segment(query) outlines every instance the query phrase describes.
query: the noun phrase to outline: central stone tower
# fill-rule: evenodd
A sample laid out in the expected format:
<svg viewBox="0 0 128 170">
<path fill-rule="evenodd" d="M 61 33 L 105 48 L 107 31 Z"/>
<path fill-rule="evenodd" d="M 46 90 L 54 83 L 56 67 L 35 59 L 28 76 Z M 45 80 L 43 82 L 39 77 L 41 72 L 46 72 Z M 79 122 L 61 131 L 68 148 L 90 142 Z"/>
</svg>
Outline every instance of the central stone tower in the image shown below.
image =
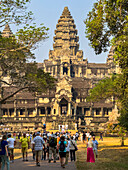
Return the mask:
<svg viewBox="0 0 128 170">
<path fill-rule="evenodd" d="M 69 10 L 68 7 L 65 7 L 56 26 L 55 34 L 54 39 L 53 50 L 50 50 L 49 53 L 49 60 L 45 60 L 44 65 L 45 70 L 46 72 L 50 72 L 52 76 L 59 77 L 57 78 L 64 76 L 62 75 L 66 75 L 70 77 L 74 76 L 74 74 L 72 68 L 72 64 L 79 64 L 81 63 L 78 63 L 83 61 L 83 51 L 79 50 L 79 42 L 78 44 L 79 38 L 77 32 L 76 25 L 74 24 L 74 20 L 71 15 Z M 54 68 L 53 66 L 54 64 Z"/>
</svg>

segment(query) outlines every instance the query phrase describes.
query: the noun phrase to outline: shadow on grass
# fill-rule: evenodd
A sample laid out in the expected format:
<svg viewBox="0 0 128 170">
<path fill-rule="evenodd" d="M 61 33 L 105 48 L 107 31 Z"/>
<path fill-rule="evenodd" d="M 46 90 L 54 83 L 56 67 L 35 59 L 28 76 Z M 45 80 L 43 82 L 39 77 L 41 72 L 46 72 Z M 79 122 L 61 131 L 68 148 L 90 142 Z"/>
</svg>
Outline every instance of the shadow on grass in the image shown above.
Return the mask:
<svg viewBox="0 0 128 170">
<path fill-rule="evenodd" d="M 120 146 L 116 145 L 114 146 L 104 146 L 106 149 L 101 151 L 99 151 L 98 156 L 98 161 L 97 159 L 95 163 L 87 163 L 86 160 L 86 154 L 87 156 L 86 149 L 84 147 L 80 148 L 77 152 L 77 160 L 76 165 L 78 170 L 86 169 L 89 170 L 95 170 L 93 169 L 100 170 L 128 170 L 128 162 L 127 164 L 128 158 L 128 153 L 127 149 L 122 147 L 122 149 L 113 149 L 115 148 Z M 111 149 L 107 149 L 108 148 L 106 147 L 113 148 Z M 102 147 L 98 149 L 103 149 L 103 147 Z"/>
</svg>

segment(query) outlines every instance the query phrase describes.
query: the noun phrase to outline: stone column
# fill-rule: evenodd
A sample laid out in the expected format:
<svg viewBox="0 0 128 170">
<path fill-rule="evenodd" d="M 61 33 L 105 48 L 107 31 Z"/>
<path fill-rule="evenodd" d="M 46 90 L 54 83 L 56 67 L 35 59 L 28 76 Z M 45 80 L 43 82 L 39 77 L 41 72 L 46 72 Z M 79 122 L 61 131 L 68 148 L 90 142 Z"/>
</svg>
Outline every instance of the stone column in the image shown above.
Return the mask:
<svg viewBox="0 0 128 170">
<path fill-rule="evenodd" d="M 37 112 L 39 111 L 37 110 L 38 108 L 38 103 L 37 99 L 38 101 L 37 94 L 36 92 L 35 97 L 35 109 L 36 115 L 34 116 L 38 116 Z"/>
<path fill-rule="evenodd" d="M 70 78 L 70 65 L 68 68 L 68 75 Z"/>
<path fill-rule="evenodd" d="M 56 112 L 57 115 L 60 115 L 59 104 L 60 103 L 57 103 L 57 107 Z"/>
<path fill-rule="evenodd" d="M 82 107 L 82 115 L 84 115 L 84 107 Z"/>
<path fill-rule="evenodd" d="M 76 105 L 74 108 L 74 120 L 76 116 Z"/>
<path fill-rule="evenodd" d="M 28 115 L 28 112 L 26 107 L 25 109 L 25 117 L 29 116 Z"/>
<path fill-rule="evenodd" d="M 71 103 L 69 101 L 68 106 L 68 114 L 70 117 L 71 113 Z"/>
<path fill-rule="evenodd" d="M 61 64 L 60 68 L 61 66 L 60 71 L 60 76 L 64 75 L 63 74 L 63 65 Z"/>
<path fill-rule="evenodd" d="M 45 108 L 45 116 L 49 115 L 48 114 L 48 111 L 46 106 Z"/>
<path fill-rule="evenodd" d="M 101 116 L 104 116 L 103 111 L 103 106 L 101 109 Z"/>
<path fill-rule="evenodd" d="M 10 117 L 9 113 L 9 109 L 7 109 L 7 116 Z"/>
<path fill-rule="evenodd" d="M 55 66 L 55 75 L 57 78 L 57 66 Z"/>
<path fill-rule="evenodd" d="M 92 107 L 90 107 L 90 116 L 92 116 Z"/>
<path fill-rule="evenodd" d="M 16 115 L 16 99 L 14 102 L 14 118 Z"/>
<path fill-rule="evenodd" d="M 53 76 L 53 67 L 51 65 L 52 69 L 51 75 Z"/>
</svg>

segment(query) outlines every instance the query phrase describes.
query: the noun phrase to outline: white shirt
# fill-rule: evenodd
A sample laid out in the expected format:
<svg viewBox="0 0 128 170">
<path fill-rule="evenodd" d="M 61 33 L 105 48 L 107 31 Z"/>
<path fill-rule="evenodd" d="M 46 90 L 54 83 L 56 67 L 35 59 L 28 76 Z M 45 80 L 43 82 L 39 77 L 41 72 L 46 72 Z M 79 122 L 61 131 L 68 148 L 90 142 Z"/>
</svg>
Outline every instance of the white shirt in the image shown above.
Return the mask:
<svg viewBox="0 0 128 170">
<path fill-rule="evenodd" d="M 67 144 L 68 142 L 66 149 L 67 152 L 71 151 L 70 150 L 69 146 L 70 148 L 70 141 L 68 139 Z"/>
<path fill-rule="evenodd" d="M 43 149 L 42 145 L 44 144 L 44 141 L 42 137 L 38 136 L 36 136 L 33 140 L 33 141 L 35 144 L 35 149 L 34 147 L 35 151 L 43 150 L 41 149 Z"/>
<path fill-rule="evenodd" d="M 8 148 L 14 148 L 14 143 L 15 139 L 13 138 L 8 138 L 7 140 L 8 144 Z"/>
<path fill-rule="evenodd" d="M 90 133 L 86 133 L 86 134 L 87 139 L 90 135 Z"/>
</svg>

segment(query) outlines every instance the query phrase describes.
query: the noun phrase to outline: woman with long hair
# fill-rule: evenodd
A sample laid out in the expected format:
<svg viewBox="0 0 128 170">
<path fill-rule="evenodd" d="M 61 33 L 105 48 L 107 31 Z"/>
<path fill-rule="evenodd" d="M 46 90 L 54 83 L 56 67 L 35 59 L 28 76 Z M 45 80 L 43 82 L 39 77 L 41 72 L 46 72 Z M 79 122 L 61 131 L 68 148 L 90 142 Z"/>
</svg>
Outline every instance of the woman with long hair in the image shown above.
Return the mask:
<svg viewBox="0 0 128 170">
<path fill-rule="evenodd" d="M 91 139 L 90 138 L 87 144 L 87 162 L 94 163 L 95 161 L 93 150 L 93 143 Z"/>
</svg>

